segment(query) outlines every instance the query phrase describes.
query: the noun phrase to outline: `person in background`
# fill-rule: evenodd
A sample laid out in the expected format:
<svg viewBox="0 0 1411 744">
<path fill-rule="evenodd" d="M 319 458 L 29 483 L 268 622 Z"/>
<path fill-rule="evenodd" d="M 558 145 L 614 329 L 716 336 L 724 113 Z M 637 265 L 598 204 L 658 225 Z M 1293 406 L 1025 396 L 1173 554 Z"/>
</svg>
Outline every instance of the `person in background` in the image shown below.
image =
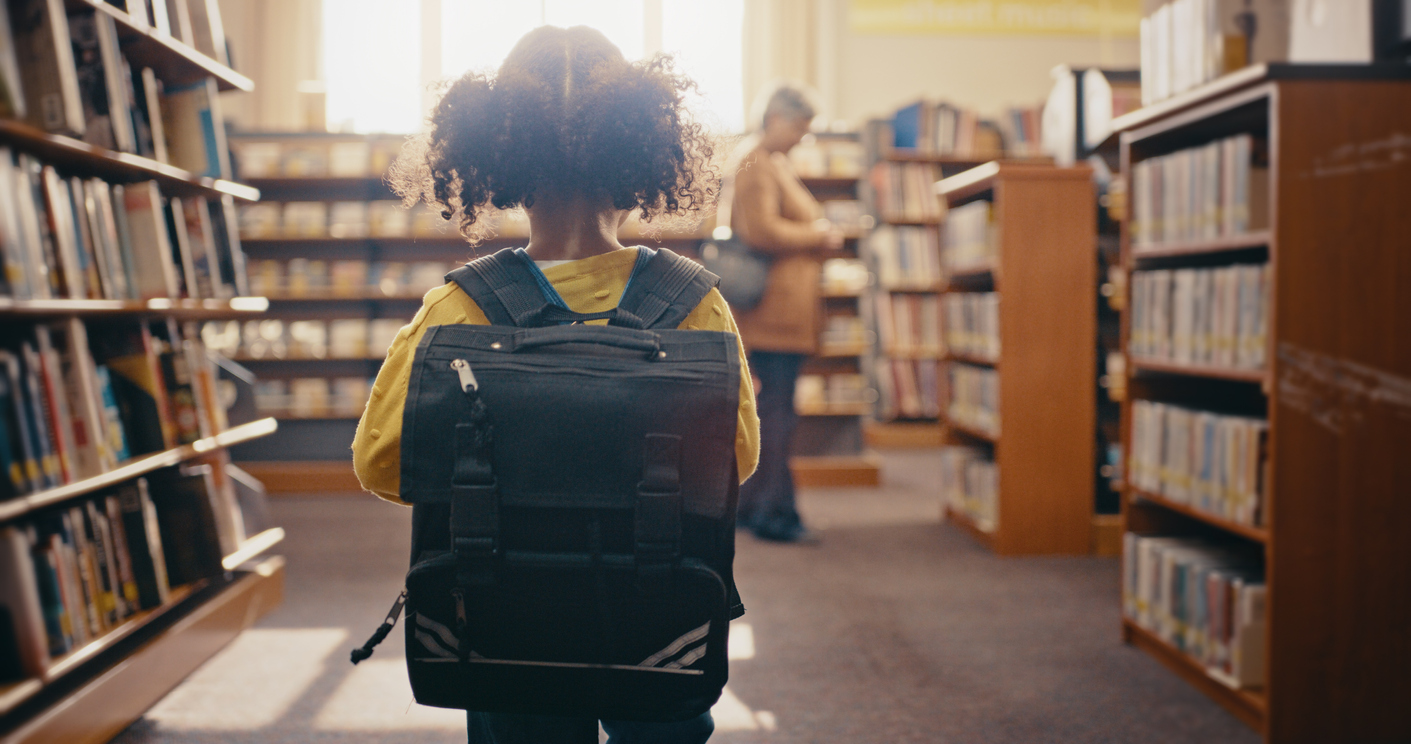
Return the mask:
<svg viewBox="0 0 1411 744">
<path fill-rule="evenodd" d="M 756 396 L 761 432 L 760 465 L 754 477 L 741 485 L 737 524 L 765 540 L 794 543 L 816 543 L 817 537 L 804 526 L 796 509 L 794 486 L 789 464 L 792 437 L 797 424 L 794 402 L 795 384 L 804 360 L 816 351 L 821 324 L 820 281 L 822 257 L 843 247 L 843 236 L 821 217 L 821 207 L 791 168 L 787 155 L 803 138 L 817 112 L 801 88 L 782 84 L 768 96 L 760 121 L 762 128 L 750 142 L 735 174 L 730 227 L 743 243 L 772 258 L 765 294 L 757 306 L 735 316 L 749 359 L 749 367 L 761 384 Z"/>
</svg>

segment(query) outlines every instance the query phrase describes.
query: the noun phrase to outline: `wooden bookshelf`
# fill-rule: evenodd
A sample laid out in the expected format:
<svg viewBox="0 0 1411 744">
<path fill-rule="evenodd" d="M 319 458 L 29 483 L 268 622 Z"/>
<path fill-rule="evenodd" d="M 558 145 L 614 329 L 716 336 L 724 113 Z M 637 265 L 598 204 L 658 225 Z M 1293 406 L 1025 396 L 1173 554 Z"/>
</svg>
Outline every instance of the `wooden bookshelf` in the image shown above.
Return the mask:
<svg viewBox="0 0 1411 744">
<path fill-rule="evenodd" d="M 0 502 L 0 522 L 10 521 L 42 509 L 109 488 L 166 467 L 170 467 L 204 454 L 272 434 L 278 427 L 273 418 L 265 418 L 232 428 L 208 438 L 165 451 L 132 459 L 105 473 L 68 484 Z"/>
<path fill-rule="evenodd" d="M 984 547 L 991 550 L 995 550 L 995 532 L 981 529 L 972 517 L 967 513 L 953 509 L 948 504 L 945 508 L 945 519 L 960 528 Z"/>
<path fill-rule="evenodd" d="M 1159 256 L 1163 266 L 1211 266 L 1248 259 L 1237 251 L 1260 250 L 1270 266 L 1266 370 L 1226 370 L 1129 360 L 1123 416 L 1125 441 L 1131 438 L 1133 400 L 1171 401 L 1195 409 L 1265 413 L 1269 429 L 1262 525 L 1235 524 L 1136 488 L 1128 477 L 1122 502 L 1124 530 L 1144 535 L 1199 534 L 1259 545 L 1267 586 L 1263 690 L 1239 690 L 1131 621 L 1123 620 L 1123 640 L 1147 652 L 1274 743 L 1411 740 L 1411 681 L 1406 629 L 1411 626 L 1411 500 L 1407 499 L 1406 453 L 1411 451 L 1411 405 L 1392 391 L 1411 385 L 1411 362 L 1404 345 L 1411 308 L 1406 243 L 1411 221 L 1403 196 L 1411 191 L 1404 126 L 1411 120 L 1411 67 L 1259 65 L 1117 119 L 1123 174 L 1142 161 L 1245 132 L 1267 146 L 1271 225 L 1267 231 L 1215 241 L 1137 249 L 1124 227 L 1123 260 L 1127 272 L 1146 268 Z M 1123 312 L 1123 339 L 1130 339 L 1130 313 Z"/>
<path fill-rule="evenodd" d="M 160 79 L 170 87 L 181 87 L 210 77 L 215 78 L 220 91 L 254 91 L 253 80 L 167 34 L 160 33 L 156 29 L 136 24 L 128 14 L 117 7 L 102 0 L 66 0 L 69 9 L 92 8 L 111 16 L 116 23 L 122 52 L 133 68 L 151 67 Z"/>
<path fill-rule="evenodd" d="M 1000 293 L 999 330 L 1004 349 L 998 359 L 949 354 L 944 369 L 963 362 L 994 370 L 999 377 L 999 435 L 946 415 L 948 393 L 941 398 L 948 443 L 978 446 L 993 453 L 999 485 L 996 528 L 982 540 L 998 554 L 1086 554 L 1092 550 L 1094 498 L 1094 437 L 1096 405 L 1093 341 L 1096 336 L 1095 192 L 1088 167 L 1067 168 L 1002 162 L 985 164 L 938 182 L 937 191 L 952 207 L 978 200 L 992 201 L 997 247 L 993 270 L 962 290 L 953 284 L 948 291 L 993 291 Z M 948 373 L 941 374 L 941 385 L 948 388 Z"/>
<path fill-rule="evenodd" d="M 224 558 L 215 576 L 172 588 L 167 602 L 130 615 L 61 656 L 49 659 L 42 674 L 0 688 L 0 742 L 77 742 L 83 744 L 110 741 L 253 621 L 278 605 L 282 593 L 283 559 L 263 556 L 283 539 L 283 531 L 275 528 L 250 537 Z M 0 120 L 0 144 L 35 158 L 66 176 L 94 177 L 115 184 L 156 181 L 163 197 L 259 200 L 259 190 L 240 183 L 201 176 L 156 160 L 97 147 L 75 138 L 48 133 L 20 121 Z M 218 489 L 226 484 L 227 449 L 273 434 L 278 425 L 269 417 L 226 429 L 187 444 L 109 464 L 106 472 L 0 502 L 0 523 L 31 524 L 49 514 L 156 472 L 187 463 L 213 465 Z M 189 321 L 256 317 L 269 309 L 263 297 L 235 297 L 226 299 L 70 300 L 19 300 L 0 297 L 0 322 L 15 330 L 57 319 L 121 321 L 134 325 L 156 321 L 174 330 Z M 220 90 L 251 90 L 251 80 L 175 38 L 138 25 L 122 10 L 102 0 L 68 0 L 60 5 L 71 12 L 91 9 L 114 19 L 122 57 L 135 71 L 147 67 L 170 89 L 214 78 Z M 207 407 L 213 403 L 197 393 L 196 407 L 209 419 L 218 419 Z M 62 450 L 74 446 L 61 442 L 53 446 L 57 455 L 75 456 Z M 93 363 L 70 353 L 75 363 Z"/>
<path fill-rule="evenodd" d="M 263 297 L 240 297 L 223 300 L 204 300 L 160 298 L 134 301 L 118 300 L 74 300 L 62 299 L 40 300 L 18 300 L 0 296 L 0 317 L 14 320 L 68 317 L 95 318 L 136 317 L 171 317 L 180 320 L 194 320 L 253 317 L 269 310 L 269 301 Z"/>
<path fill-rule="evenodd" d="M 871 422 L 864 429 L 865 442 L 871 447 L 878 449 L 895 449 L 934 448 L 942 446 L 945 442 L 943 425 L 938 422 Z"/>
<path fill-rule="evenodd" d="M 71 137 L 45 132 L 21 121 L 0 119 L 0 143 L 34 155 L 41 160 L 74 174 L 99 177 L 117 183 L 155 180 L 160 184 L 163 194 L 169 196 L 200 196 L 217 198 L 228 195 L 243 201 L 257 201 L 260 197 L 259 191 L 247 185 L 226 180 L 194 175 L 186 170 L 151 159 L 132 154 L 107 150 Z"/>
<path fill-rule="evenodd" d="M 284 578 L 284 558 L 275 556 L 190 593 L 180 605 L 161 615 L 162 622 L 153 621 L 112 649 L 122 660 L 74 686 L 67 694 L 9 732 L 3 741 L 16 744 L 47 744 L 51 742 L 98 744 L 112 740 L 190 674 L 258 619 L 282 602 Z M 40 686 L 34 695 L 41 698 L 47 687 Z"/>
</svg>

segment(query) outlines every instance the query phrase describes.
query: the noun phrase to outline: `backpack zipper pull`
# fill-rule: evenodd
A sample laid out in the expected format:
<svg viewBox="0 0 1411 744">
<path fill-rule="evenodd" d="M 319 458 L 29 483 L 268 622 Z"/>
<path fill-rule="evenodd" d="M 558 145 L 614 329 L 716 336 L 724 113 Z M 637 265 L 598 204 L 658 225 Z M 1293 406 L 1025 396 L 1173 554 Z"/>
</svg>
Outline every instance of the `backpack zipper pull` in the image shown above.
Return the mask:
<svg viewBox="0 0 1411 744">
<path fill-rule="evenodd" d="M 459 378 L 459 382 L 462 390 L 466 393 L 472 393 L 478 391 L 478 383 L 468 362 L 463 359 L 455 359 L 450 364 L 451 368 L 455 370 Z"/>
<path fill-rule="evenodd" d="M 394 603 L 383 622 L 368 641 L 362 647 L 352 650 L 351 655 L 351 662 L 355 665 L 371 656 L 374 648 L 384 640 L 393 628 L 402 612 L 407 599 L 407 592 L 404 588 Z"/>
<path fill-rule="evenodd" d="M 465 662 L 469 657 L 469 643 L 468 622 L 464 590 L 456 587 L 451 593 L 455 600 L 456 618 L 456 633 L 459 644 L 458 652 L 460 656 L 460 661 Z"/>
</svg>

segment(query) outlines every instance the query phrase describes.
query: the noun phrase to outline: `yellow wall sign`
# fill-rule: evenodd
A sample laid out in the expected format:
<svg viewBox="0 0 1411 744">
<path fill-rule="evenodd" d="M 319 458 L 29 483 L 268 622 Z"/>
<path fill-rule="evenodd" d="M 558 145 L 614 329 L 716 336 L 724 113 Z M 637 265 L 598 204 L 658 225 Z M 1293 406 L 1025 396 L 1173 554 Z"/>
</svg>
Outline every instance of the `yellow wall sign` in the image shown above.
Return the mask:
<svg viewBox="0 0 1411 744">
<path fill-rule="evenodd" d="M 879 34 L 1015 35 L 1119 36 L 1138 36 L 1141 11 L 1141 0 L 849 0 L 849 24 L 853 32 Z"/>
</svg>

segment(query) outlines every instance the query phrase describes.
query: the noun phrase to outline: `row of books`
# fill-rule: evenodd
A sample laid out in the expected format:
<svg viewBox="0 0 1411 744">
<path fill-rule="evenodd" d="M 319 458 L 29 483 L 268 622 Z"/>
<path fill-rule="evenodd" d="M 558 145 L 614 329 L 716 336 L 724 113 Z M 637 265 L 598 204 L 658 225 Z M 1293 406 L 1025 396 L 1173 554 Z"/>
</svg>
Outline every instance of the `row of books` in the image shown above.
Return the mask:
<svg viewBox="0 0 1411 744">
<path fill-rule="evenodd" d="M 244 136 L 232 139 L 232 148 L 241 178 L 314 178 L 325 177 L 364 178 L 381 177 L 388 169 L 403 145 L 404 138 L 396 136 L 373 136 L 351 139 L 344 135 L 336 138 L 304 136 L 273 140 Z"/>
<path fill-rule="evenodd" d="M 249 278 L 250 292 L 262 296 L 298 298 L 339 297 L 357 297 L 374 294 L 392 297 L 418 296 L 445 283 L 445 275 L 458 266 L 449 262 L 431 261 L 406 263 L 398 262 L 369 261 L 354 259 L 326 261 L 317 259 L 293 258 L 286 260 L 265 259 L 252 262 Z"/>
<path fill-rule="evenodd" d="M 950 420 L 960 425 L 998 437 L 1001 431 L 999 400 L 999 373 L 994 369 L 959 363 L 949 364 L 949 399 L 947 413 Z"/>
<path fill-rule="evenodd" d="M 1238 369 L 1259 369 L 1265 365 L 1268 317 L 1269 273 L 1267 264 L 1241 264 L 1226 267 L 1132 272 L 1132 288 L 1130 353 L 1135 357 Z"/>
<path fill-rule="evenodd" d="M 314 201 L 267 202 L 243 205 L 240 216 L 240 233 L 248 239 L 303 238 L 365 238 L 448 237 L 456 234 L 450 223 L 437 212 L 421 204 L 411 209 L 394 200 L 328 202 Z M 488 217 L 497 221 L 498 231 L 508 236 L 528 235 L 528 222 L 521 210 L 512 210 Z"/>
<path fill-rule="evenodd" d="M 262 379 L 256 383 L 255 396 L 257 409 L 267 415 L 307 418 L 328 416 L 349 417 L 360 417 L 368 401 L 373 380 L 363 377 Z"/>
<path fill-rule="evenodd" d="M 1000 355 L 999 311 L 1000 295 L 995 292 L 978 293 L 949 293 L 944 296 L 945 330 L 945 345 L 952 353 L 997 361 Z"/>
<path fill-rule="evenodd" d="M 1166 155 L 1143 160 L 1132 166 L 1133 199 L 1131 227 L 1132 242 L 1136 250 L 1171 242 L 1215 239 L 1264 229 L 1269 226 L 1269 171 L 1255 161 L 1263 156 L 1255 151 L 1257 143 L 1250 134 L 1241 134 Z"/>
<path fill-rule="evenodd" d="M 944 214 L 943 206 L 933 187 L 939 178 L 939 171 L 934 165 L 925 163 L 910 163 L 878 162 L 872 169 L 870 177 L 877 212 L 885 222 L 939 222 Z"/>
<path fill-rule="evenodd" d="M 943 280 L 939 240 L 936 230 L 925 227 L 883 225 L 872 231 L 868 238 L 868 250 L 874 258 L 879 284 L 884 288 L 932 288 Z"/>
<path fill-rule="evenodd" d="M 795 389 L 795 409 L 800 415 L 821 414 L 842 410 L 852 412 L 870 404 L 872 394 L 865 375 L 846 373 L 826 374 L 807 374 L 799 376 Z"/>
<path fill-rule="evenodd" d="M 218 403 L 215 370 L 198 337 L 187 337 L 171 322 L 86 323 L 74 319 L 7 330 L 0 344 L 0 469 L 0 497 L 6 498 L 43 491 L 108 472 L 130 458 L 193 442 L 225 429 L 225 408 Z"/>
<path fill-rule="evenodd" d="M 993 265 L 997 258 L 997 249 L 992 222 L 992 204 L 987 201 L 978 201 L 951 208 L 947 214 L 943 230 L 941 257 L 942 264 L 948 272 L 960 272 Z"/>
<path fill-rule="evenodd" d="M 1143 106 L 1186 91 L 1250 64 L 1289 61 L 1290 24 L 1292 15 L 1287 2 L 1260 0 L 1160 0 L 1146 3 L 1148 10 L 1140 25 L 1140 46 Z"/>
<path fill-rule="evenodd" d="M 114 17 L 81 4 L 68 11 L 63 0 L 15 0 L 9 3 L 9 16 L 0 28 L 0 75 L 0 108 L 9 116 L 22 119 L 49 132 L 78 137 L 98 147 L 149 157 L 207 177 L 230 178 L 230 166 L 215 80 L 210 77 L 180 88 L 166 88 L 149 67 L 134 68 L 122 53 Z M 215 0 L 168 0 L 177 14 L 175 24 L 158 2 L 151 3 L 151 15 L 143 2 L 126 3 L 137 26 L 153 25 L 195 45 L 212 56 L 224 57 L 224 41 Z"/>
<path fill-rule="evenodd" d="M 864 170 L 865 154 L 861 143 L 851 139 L 839 139 L 806 135 L 803 141 L 789 152 L 789 159 L 796 173 L 803 178 L 859 178 Z"/>
<path fill-rule="evenodd" d="M 941 333 L 940 298 L 935 294 L 879 293 L 873 295 L 875 307 L 877 331 L 882 353 L 886 355 L 939 355 L 943 347 Z"/>
<path fill-rule="evenodd" d="M 163 197 L 156 181 L 112 185 L 97 178 L 62 177 L 56 169 L 24 153 L 17 155 L 0 146 L 0 280 L 0 295 L 23 299 L 100 299 L 131 300 L 164 297 L 226 298 L 248 293 L 242 249 L 233 228 L 234 204 L 230 196 L 219 199 Z"/>
<path fill-rule="evenodd" d="M 974 110 L 959 107 L 946 102 L 922 100 L 898 110 L 891 120 L 892 147 L 921 153 L 962 158 L 987 158 L 993 154 L 994 147 L 985 135 L 997 130 L 1001 137 L 1000 150 L 1014 155 L 1037 155 L 1041 153 L 1041 131 L 1042 107 L 1019 107 L 1007 109 L 996 121 L 982 120 Z"/>
<path fill-rule="evenodd" d="M 1257 418 L 1225 415 L 1146 400 L 1136 400 L 1132 406 L 1132 437 L 1128 476 L 1135 487 L 1240 524 L 1259 526 L 1265 522 L 1264 495 L 1268 478 L 1268 421 Z"/>
<path fill-rule="evenodd" d="M 103 637 L 143 612 L 158 608 L 170 602 L 173 589 L 222 574 L 223 546 L 221 522 L 238 523 L 238 506 L 218 484 L 211 464 L 168 469 L 128 482 L 109 492 L 41 512 L 32 518 L 0 527 L 0 606 L 8 622 L 0 624 L 0 682 L 42 677 L 54 661 Z"/>
<path fill-rule="evenodd" d="M 328 320 L 286 320 L 270 318 L 264 320 L 207 322 L 202 329 L 202 336 L 208 348 L 229 358 L 257 359 L 314 359 L 343 358 L 360 359 L 384 355 L 408 320 L 396 318 L 348 318 Z"/>
<path fill-rule="evenodd" d="M 1234 688 L 1257 688 L 1265 686 L 1264 654 L 1267 620 L 1267 592 L 1262 568 L 1258 558 L 1222 545 L 1185 537 L 1149 536 L 1125 533 L 1122 573 L 1124 615 L 1132 622 L 1153 633 L 1206 668 L 1211 676 Z"/>
<path fill-rule="evenodd" d="M 998 526 L 998 469 L 991 456 L 981 448 L 961 446 L 945 446 L 940 450 L 940 487 L 942 497 L 950 509 L 965 515 L 980 531 L 993 533 Z"/>
<path fill-rule="evenodd" d="M 880 420 L 911 419 L 934 419 L 940 416 L 939 382 L 937 374 L 938 366 L 936 360 L 930 359 L 909 360 L 901 359 L 878 359 L 874 361 L 873 376 L 878 393 L 877 415 Z"/>
<path fill-rule="evenodd" d="M 827 317 L 819 339 L 821 348 L 824 353 L 834 350 L 851 353 L 855 353 L 869 344 L 869 333 L 862 319 L 855 315 L 844 315 L 840 314 Z"/>
</svg>

